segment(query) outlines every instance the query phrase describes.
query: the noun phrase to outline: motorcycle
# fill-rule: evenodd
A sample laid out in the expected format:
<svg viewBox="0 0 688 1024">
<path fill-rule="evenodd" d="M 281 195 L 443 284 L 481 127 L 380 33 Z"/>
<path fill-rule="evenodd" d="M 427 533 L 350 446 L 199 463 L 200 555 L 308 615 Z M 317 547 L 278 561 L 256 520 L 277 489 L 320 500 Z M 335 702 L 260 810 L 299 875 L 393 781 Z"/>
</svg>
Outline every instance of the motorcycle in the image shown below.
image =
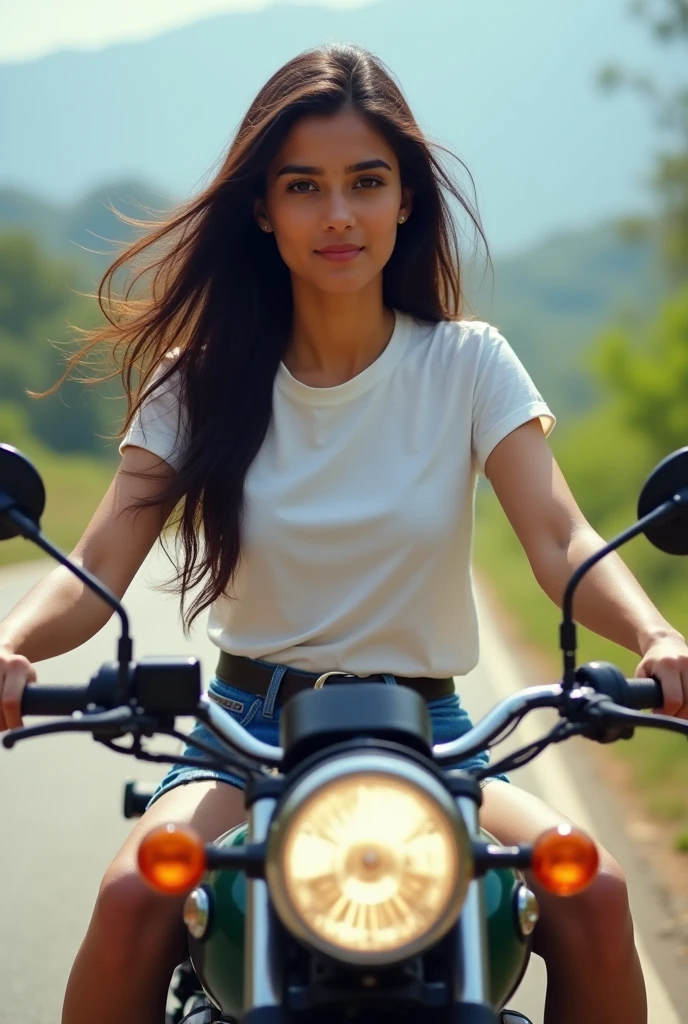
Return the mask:
<svg viewBox="0 0 688 1024">
<path fill-rule="evenodd" d="M 544 833 L 532 845 L 502 846 L 480 827 L 481 780 L 525 765 L 550 745 L 578 735 L 603 743 L 632 738 L 635 728 L 657 728 L 688 734 L 688 722 L 640 711 L 662 706 L 661 685 L 654 679 L 628 679 L 613 665 L 597 661 L 577 667 L 573 596 L 583 575 L 604 556 L 641 532 L 663 552 L 688 555 L 688 446 L 671 454 L 652 471 L 641 492 L 636 522 L 575 570 L 565 590 L 560 636 L 564 670 L 561 682 L 527 688 L 501 701 L 465 735 L 453 741 L 434 745 L 425 701 L 412 689 L 338 677 L 335 684 L 299 693 L 285 704 L 280 722 L 280 747 L 258 741 L 202 692 L 200 666 L 196 658 L 134 658 L 128 616 L 120 601 L 98 580 L 55 548 L 39 529 L 46 495 L 38 472 L 17 449 L 0 444 L 0 540 L 21 535 L 66 566 L 110 606 L 122 622 L 116 660 L 104 664 L 86 685 L 30 685 L 23 694 L 23 714 L 54 717 L 4 734 L 4 747 L 53 732 L 87 732 L 109 749 L 143 760 L 208 765 L 198 759 L 151 752 L 145 741 L 158 734 L 186 740 L 176 720 L 190 716 L 203 723 L 223 742 L 222 752 L 196 743 L 214 764 L 245 777 L 248 820 L 206 845 L 190 829 L 169 825 L 153 830 L 141 842 L 138 860 L 141 874 L 158 893 L 186 896 L 183 915 L 188 934 L 189 960 L 178 968 L 171 989 L 170 1024 L 308 1024 L 314 1020 L 372 1022 L 421 1020 L 433 1024 L 527 1024 L 526 1016 L 505 1008 L 525 972 L 538 915 L 537 899 L 523 877 L 526 868 L 545 890 L 566 897 L 582 891 L 596 877 L 597 847 L 586 834 L 566 824 Z M 470 773 L 451 766 L 501 741 L 535 708 L 555 708 L 559 720 L 541 739 Z M 125 815 L 141 814 L 148 795 L 130 782 L 125 791 Z"/>
</svg>

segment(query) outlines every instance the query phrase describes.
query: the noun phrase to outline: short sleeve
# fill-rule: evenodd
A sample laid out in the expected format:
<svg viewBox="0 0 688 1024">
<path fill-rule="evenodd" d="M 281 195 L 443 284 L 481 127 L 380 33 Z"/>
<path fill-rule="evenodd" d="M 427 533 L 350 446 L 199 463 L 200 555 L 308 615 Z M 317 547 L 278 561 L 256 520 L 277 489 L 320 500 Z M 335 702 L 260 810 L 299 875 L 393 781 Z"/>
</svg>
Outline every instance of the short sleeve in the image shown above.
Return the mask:
<svg viewBox="0 0 688 1024">
<path fill-rule="evenodd" d="M 180 380 L 178 373 L 173 373 L 166 381 L 152 392 L 136 413 L 119 447 L 120 454 L 129 445 L 140 447 L 156 455 L 176 470 L 181 463 L 184 445 L 185 419 L 182 413 L 179 395 Z M 169 368 L 164 364 L 153 375 L 152 384 Z"/>
<path fill-rule="evenodd" d="M 486 324 L 480 338 L 480 348 L 473 399 L 472 422 L 472 441 L 474 454 L 479 471 L 484 474 L 487 459 L 496 446 L 511 432 L 532 419 L 539 418 L 546 436 L 550 434 L 557 421 L 519 359 L 505 338 L 492 326 Z"/>
</svg>

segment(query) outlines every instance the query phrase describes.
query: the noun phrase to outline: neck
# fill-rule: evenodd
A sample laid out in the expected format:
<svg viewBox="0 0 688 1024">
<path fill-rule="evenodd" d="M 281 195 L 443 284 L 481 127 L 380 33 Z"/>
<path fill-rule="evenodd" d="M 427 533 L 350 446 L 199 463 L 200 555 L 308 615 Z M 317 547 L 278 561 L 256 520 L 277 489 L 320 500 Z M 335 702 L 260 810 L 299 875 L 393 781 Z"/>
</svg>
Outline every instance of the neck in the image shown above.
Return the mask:
<svg viewBox="0 0 688 1024">
<path fill-rule="evenodd" d="M 361 373 L 378 358 L 389 342 L 394 328 L 394 314 L 383 305 L 380 283 L 372 282 L 377 286 L 352 295 L 334 295 L 321 293 L 304 295 L 298 285 L 294 289 L 294 310 L 290 342 L 283 360 L 290 373 L 303 383 L 316 387 L 329 387 L 344 383 Z"/>
</svg>

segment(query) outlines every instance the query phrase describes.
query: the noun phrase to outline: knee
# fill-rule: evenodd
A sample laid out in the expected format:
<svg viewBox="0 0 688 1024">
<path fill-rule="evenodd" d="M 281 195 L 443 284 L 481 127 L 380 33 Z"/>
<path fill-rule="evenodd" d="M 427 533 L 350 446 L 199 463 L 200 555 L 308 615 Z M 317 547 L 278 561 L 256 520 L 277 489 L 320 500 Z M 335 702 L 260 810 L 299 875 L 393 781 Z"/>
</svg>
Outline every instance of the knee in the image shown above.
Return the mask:
<svg viewBox="0 0 688 1024">
<path fill-rule="evenodd" d="M 178 899 L 169 900 L 154 893 L 135 872 L 115 862 L 103 878 L 94 910 L 88 937 L 97 956 L 103 967 L 114 972 L 121 972 L 143 963 L 148 956 L 161 955 L 165 947 L 181 928 L 181 913 Z"/>
<path fill-rule="evenodd" d="M 618 863 L 605 851 L 601 851 L 600 870 L 588 889 L 574 897 L 559 898 L 546 894 L 540 895 L 542 916 L 538 931 L 537 951 L 547 959 L 548 953 L 588 957 L 600 966 L 612 966 L 615 961 L 625 961 L 633 941 L 633 929 L 625 877 Z"/>
</svg>

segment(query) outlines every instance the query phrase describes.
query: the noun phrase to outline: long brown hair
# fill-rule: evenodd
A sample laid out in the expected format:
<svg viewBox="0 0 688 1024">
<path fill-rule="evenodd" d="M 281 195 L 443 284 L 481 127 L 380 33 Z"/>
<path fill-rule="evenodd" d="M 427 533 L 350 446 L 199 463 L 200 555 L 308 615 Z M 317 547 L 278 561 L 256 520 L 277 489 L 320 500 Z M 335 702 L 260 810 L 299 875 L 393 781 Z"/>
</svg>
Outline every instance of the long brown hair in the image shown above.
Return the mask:
<svg viewBox="0 0 688 1024">
<path fill-rule="evenodd" d="M 179 396 L 186 418 L 183 452 L 177 475 L 156 500 L 176 509 L 177 539 L 183 554 L 171 585 L 185 599 L 193 586 L 202 586 L 185 614 L 185 628 L 231 585 L 239 559 L 244 480 L 264 440 L 271 416 L 274 377 L 290 337 L 292 298 L 289 271 L 279 255 L 274 237 L 260 232 L 254 218 L 254 199 L 264 194 L 266 171 L 294 123 L 305 115 L 333 115 L 348 106 L 364 116 L 396 151 L 403 185 L 413 189 L 413 214 L 400 234 L 383 274 L 383 303 L 430 324 L 461 317 L 463 304 L 458 238 L 449 203 L 454 199 L 468 215 L 490 256 L 478 215 L 434 154 L 391 75 L 379 59 L 356 46 L 326 45 L 300 54 L 277 71 L 257 95 L 233 139 L 219 172 L 205 190 L 149 230 L 114 261 L 100 283 L 97 297 L 108 324 L 85 334 L 85 343 L 69 361 L 64 377 L 104 347 L 122 379 L 129 404 L 123 434 L 144 400 L 178 371 Z M 120 299 L 112 293 L 116 273 L 139 267 Z M 160 375 L 161 361 L 174 352 L 166 370 Z"/>
</svg>

